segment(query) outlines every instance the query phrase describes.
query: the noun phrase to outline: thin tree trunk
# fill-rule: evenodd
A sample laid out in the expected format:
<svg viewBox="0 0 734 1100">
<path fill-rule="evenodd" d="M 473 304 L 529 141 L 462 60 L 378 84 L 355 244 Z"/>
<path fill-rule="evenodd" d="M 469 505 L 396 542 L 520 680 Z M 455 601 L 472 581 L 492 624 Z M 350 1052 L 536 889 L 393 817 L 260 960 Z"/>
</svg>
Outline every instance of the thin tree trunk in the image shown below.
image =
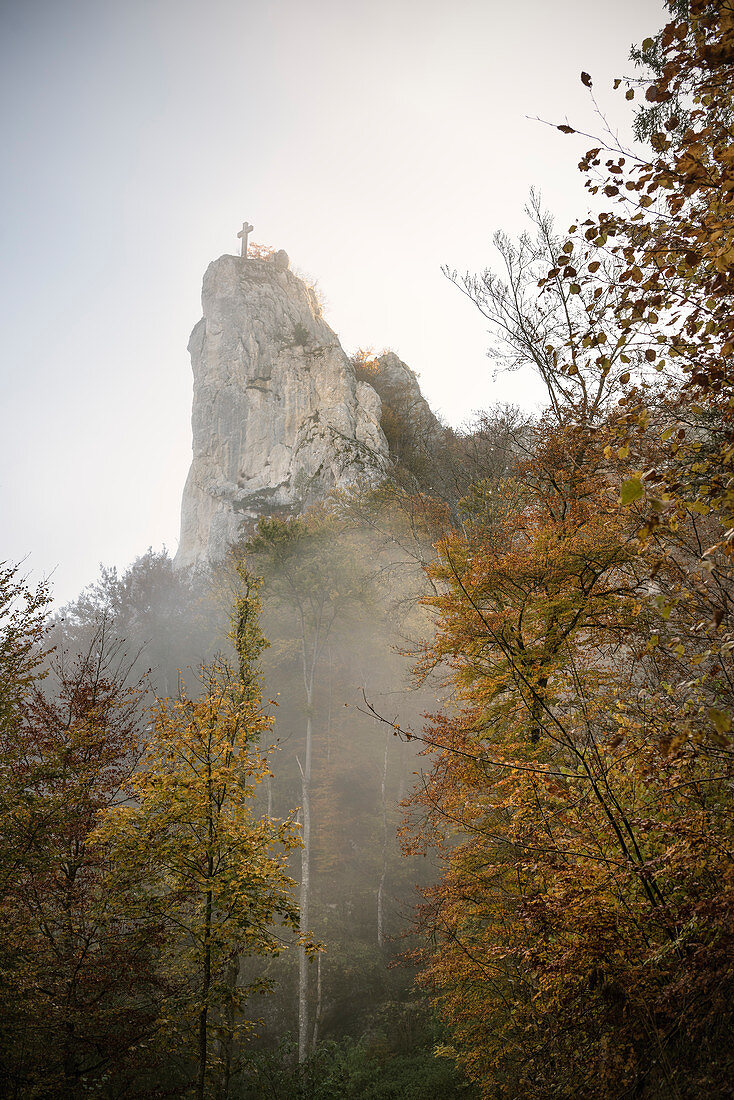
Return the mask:
<svg viewBox="0 0 734 1100">
<path fill-rule="evenodd" d="M 205 1079 L 207 1060 L 207 1041 L 208 1001 L 211 978 L 211 944 L 210 939 L 212 911 L 212 893 L 209 889 L 206 895 L 204 941 L 202 992 L 202 1006 L 199 1014 L 198 1069 L 197 1088 L 196 1092 L 197 1100 L 204 1100 Z"/>
<path fill-rule="evenodd" d="M 311 683 L 307 688 L 307 713 L 305 765 L 301 768 L 303 825 L 302 834 L 303 846 L 301 854 L 300 914 L 299 930 L 304 938 L 309 929 L 310 871 L 311 836 L 310 819 L 310 794 L 312 747 L 312 705 L 313 691 Z M 305 1061 L 308 1051 L 308 962 L 305 948 L 302 943 L 299 947 L 299 986 L 298 1019 L 299 1044 L 298 1059 L 300 1064 Z"/>
<path fill-rule="evenodd" d="M 329 664 L 329 684 L 328 707 L 326 741 L 326 760 L 328 766 L 331 760 L 332 738 L 332 708 L 333 686 L 332 652 L 330 646 L 328 650 Z"/>
<path fill-rule="evenodd" d="M 313 1032 L 312 1039 L 312 1051 L 315 1051 L 317 1045 L 322 1005 L 322 994 L 321 965 L 322 957 L 319 953 L 317 960 L 317 986 L 316 1001 Z"/>
<path fill-rule="evenodd" d="M 387 817 L 386 790 L 390 729 L 386 729 L 381 792 L 382 824 L 383 831 L 382 848 L 382 867 L 377 896 L 377 939 L 378 947 L 382 948 L 384 944 L 384 888 L 387 870 L 387 858 L 388 840 Z"/>
<path fill-rule="evenodd" d="M 224 1014 L 226 1025 L 225 1033 L 222 1038 L 220 1046 L 220 1052 L 222 1064 L 222 1079 L 218 1092 L 219 1100 L 228 1100 L 232 1070 L 235 1020 L 236 1012 L 236 992 L 240 966 L 239 956 L 235 954 L 228 961 L 225 977 L 226 985 L 229 995 Z"/>
<path fill-rule="evenodd" d="M 76 1052 L 77 1046 L 74 1023 L 72 1019 L 76 988 L 77 967 L 72 964 L 75 955 L 72 910 L 73 905 L 71 897 L 79 867 L 74 855 L 70 854 L 70 862 L 65 872 L 65 887 L 63 895 L 64 931 L 61 942 L 62 946 L 62 956 L 69 970 L 69 976 L 65 984 L 65 998 L 66 1010 L 62 1025 L 64 1038 L 63 1043 L 63 1066 L 64 1080 L 70 1092 L 74 1092 L 79 1076 L 79 1071 Z"/>
<path fill-rule="evenodd" d="M 211 932 L 213 904 L 213 895 L 211 884 L 214 872 L 213 844 L 214 840 L 214 825 L 212 805 L 213 791 L 211 760 L 211 729 L 209 735 L 209 753 L 207 759 L 208 838 L 207 871 L 207 889 L 205 897 L 205 917 L 203 943 L 202 1005 L 199 1015 L 199 1027 L 198 1048 L 199 1059 L 196 1096 L 198 1100 L 204 1100 L 205 1081 L 207 1064 L 207 1047 L 208 1003 L 211 980 Z"/>
</svg>

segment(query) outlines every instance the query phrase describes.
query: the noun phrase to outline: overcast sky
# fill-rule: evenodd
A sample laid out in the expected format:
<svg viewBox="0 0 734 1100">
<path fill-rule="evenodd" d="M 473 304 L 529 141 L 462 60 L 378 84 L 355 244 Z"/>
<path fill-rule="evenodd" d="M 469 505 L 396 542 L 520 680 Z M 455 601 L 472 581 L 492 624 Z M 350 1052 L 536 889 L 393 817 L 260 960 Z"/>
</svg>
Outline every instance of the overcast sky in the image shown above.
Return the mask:
<svg viewBox="0 0 734 1100">
<path fill-rule="evenodd" d="M 202 273 L 213 258 L 238 251 L 237 232 L 245 218 L 255 225 L 252 240 L 288 250 L 292 265 L 316 279 L 326 299 L 326 317 L 349 353 L 360 346 L 390 347 L 416 370 L 433 408 L 454 425 L 497 400 L 530 405 L 540 397 L 531 380 L 514 375 L 494 379 L 482 319 L 440 273 L 442 263 L 476 271 L 491 262 L 494 230 L 520 230 L 529 187 L 539 187 L 562 228 L 586 212 L 586 197 L 576 163 L 588 143 L 543 125 L 535 117 L 598 131 L 600 125 L 578 74 L 585 69 L 615 125 L 628 126 L 627 104 L 610 90 L 613 78 L 631 71 L 628 49 L 666 21 L 656 0 L 46 0 L 0 0 L 0 101 L 2 105 L 2 429 L 0 433 L 0 559 L 26 560 L 35 578 L 51 574 L 57 599 L 66 601 L 97 576 L 99 562 L 124 566 L 151 545 L 176 550 L 181 492 L 190 459 L 191 368 L 185 345 L 199 316 Z"/>
</svg>

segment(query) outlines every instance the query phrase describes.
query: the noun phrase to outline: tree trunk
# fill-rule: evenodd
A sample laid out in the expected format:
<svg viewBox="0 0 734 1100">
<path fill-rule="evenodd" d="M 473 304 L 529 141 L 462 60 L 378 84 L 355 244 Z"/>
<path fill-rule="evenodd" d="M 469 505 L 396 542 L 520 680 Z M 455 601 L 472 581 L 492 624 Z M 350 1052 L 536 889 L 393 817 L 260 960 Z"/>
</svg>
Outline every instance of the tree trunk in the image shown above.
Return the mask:
<svg viewBox="0 0 734 1100">
<path fill-rule="evenodd" d="M 386 728 L 381 794 L 382 824 L 383 835 L 382 840 L 382 867 L 377 896 L 377 939 L 378 947 L 382 948 L 384 944 L 384 888 L 387 870 L 388 833 L 387 822 L 386 785 L 387 774 L 390 729 Z"/>
<path fill-rule="evenodd" d="M 312 687 L 308 688 L 307 695 L 307 716 L 305 766 L 301 768 L 303 828 L 302 833 L 303 846 L 301 856 L 300 917 L 299 929 L 302 937 L 309 931 L 310 869 L 311 834 L 310 825 L 310 793 L 312 746 Z M 302 943 L 299 947 L 299 981 L 298 1026 L 299 1041 L 298 1056 L 299 1064 L 305 1061 L 308 1051 L 308 962 L 305 948 Z"/>
<path fill-rule="evenodd" d="M 207 871 L 207 889 L 205 897 L 202 973 L 202 1001 L 199 1017 L 198 1056 L 199 1061 L 196 1094 L 197 1100 L 204 1100 L 205 1081 L 207 1064 L 208 1014 L 208 1003 L 211 981 L 211 934 L 213 911 L 213 893 L 211 886 L 214 870 L 213 846 L 214 842 L 213 793 L 211 749 L 207 759 L 208 838 Z M 208 744 L 211 746 L 211 730 Z"/>
<path fill-rule="evenodd" d="M 235 954 L 228 961 L 225 976 L 225 981 L 229 996 L 225 1007 L 224 1016 L 225 1024 L 224 1033 L 220 1042 L 220 1055 L 222 1067 L 222 1076 L 217 1096 L 221 1100 L 228 1100 L 231 1080 L 234 1051 L 234 1034 L 236 1014 L 236 996 L 237 984 L 240 968 L 240 961 L 239 956 Z"/>
<path fill-rule="evenodd" d="M 319 954 L 317 960 L 316 1002 L 314 1018 L 314 1023 L 312 1039 L 312 1051 L 315 1051 L 318 1040 L 322 1003 L 321 962 L 323 957 Z"/>
<path fill-rule="evenodd" d="M 210 939 L 212 911 L 212 891 L 208 890 L 206 896 L 204 941 L 202 988 L 202 1005 L 199 1015 L 198 1066 L 198 1072 L 196 1094 L 197 1100 L 204 1100 L 205 1079 L 207 1060 L 207 1041 L 208 1001 L 211 978 L 211 944 Z"/>
</svg>

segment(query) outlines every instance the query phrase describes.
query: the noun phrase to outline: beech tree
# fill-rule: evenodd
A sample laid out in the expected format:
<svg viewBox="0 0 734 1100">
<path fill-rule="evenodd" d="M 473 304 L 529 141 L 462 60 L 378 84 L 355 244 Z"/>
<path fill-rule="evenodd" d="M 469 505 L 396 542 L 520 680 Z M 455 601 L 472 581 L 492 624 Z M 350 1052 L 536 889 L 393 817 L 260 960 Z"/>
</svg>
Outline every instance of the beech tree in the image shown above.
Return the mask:
<svg viewBox="0 0 734 1100">
<path fill-rule="evenodd" d="M 74 660 L 56 653 L 43 683 L 27 681 L 38 652 L 28 648 L 29 632 L 16 630 L 15 688 L 22 687 L 22 704 L 3 728 L 2 795 L 12 850 L 3 848 L 3 897 L 0 903 L 4 929 L 2 959 L 5 999 L 2 1034 L 3 1073 L 12 1096 L 66 1096 L 97 1087 L 102 1078 L 135 1079 L 130 1054 L 147 1035 L 157 1014 L 158 992 L 153 967 L 157 940 L 154 925 L 131 922 L 124 891 L 105 887 L 106 859 L 91 842 L 98 813 L 115 804 L 138 756 L 141 686 L 128 683 L 128 664 L 101 627 L 86 653 Z M 29 634 L 37 642 L 39 622 Z"/>
<path fill-rule="evenodd" d="M 0 566 L 0 764 L 0 808 L 4 825 L 0 842 L 0 899 L 4 896 L 6 888 L 13 887 L 17 868 L 23 866 L 25 858 L 32 856 L 35 833 L 35 825 L 24 793 L 28 775 L 19 742 L 28 703 L 45 672 L 43 659 L 49 655 L 44 644 L 47 637 L 47 612 L 52 599 L 45 584 L 32 589 L 20 574 L 20 567 L 3 562 Z"/>
<path fill-rule="evenodd" d="M 439 946 L 426 952 L 424 975 L 453 1034 L 452 1051 L 488 1096 L 727 1096 L 732 1072 L 734 949 L 729 918 L 732 902 L 732 581 L 731 199 L 732 95 L 734 91 L 734 14 L 731 5 L 694 1 L 642 48 L 659 52 L 656 72 L 642 83 L 647 104 L 662 105 L 650 122 L 651 152 L 595 147 L 580 161 L 592 193 L 615 203 L 554 244 L 534 300 L 481 284 L 513 356 L 524 355 L 546 378 L 560 428 L 537 435 L 532 460 L 513 485 L 475 487 L 465 502 L 466 519 L 439 543 L 440 562 L 431 571 L 440 591 L 426 601 L 438 614 L 436 640 L 427 648 L 420 671 L 443 661 L 462 707 L 431 720 L 423 739 L 438 754 L 414 798 L 418 842 L 438 844 L 446 872 L 427 897 L 421 924 Z M 591 368 L 604 384 L 593 433 L 580 373 Z M 545 324 L 553 301 L 571 302 L 574 322 L 564 331 Z M 533 353 L 533 341 L 541 331 L 550 339 Z M 507 250 L 514 265 L 523 251 Z"/>
<path fill-rule="evenodd" d="M 298 915 L 284 861 L 288 852 L 301 845 L 294 823 L 255 817 L 252 804 L 255 788 L 268 773 L 267 761 L 258 751 L 259 736 L 271 723 L 261 710 L 259 681 L 253 665 L 265 644 L 257 624 L 257 583 L 248 577 L 245 594 L 239 600 L 234 621 L 240 676 L 223 659 L 201 669 L 202 692 L 197 699 L 182 693 L 177 701 L 160 700 L 154 711 L 152 732 L 141 761 L 128 785 L 131 803 L 109 810 L 97 831 L 95 840 L 114 868 L 112 882 L 119 876 L 136 887 L 137 903 L 148 921 L 153 915 L 165 931 L 159 968 L 170 991 L 157 1024 L 159 1040 L 174 1050 L 181 1042 L 196 1064 L 194 1095 L 229 1095 L 233 1051 L 251 1025 L 244 1015 L 244 1002 L 250 994 L 268 987 L 262 980 L 242 987 L 237 980 L 239 956 L 277 954 L 283 945 L 275 926 L 298 928 Z"/>
<path fill-rule="evenodd" d="M 436 756 L 414 796 L 408 847 L 435 844 L 446 866 L 439 884 L 427 891 L 419 925 L 435 947 L 424 952 L 424 976 L 453 1035 L 452 1051 L 488 1097 L 545 1096 L 557 1089 L 578 1096 L 619 1096 L 627 1089 L 708 1089 L 711 1095 L 725 1095 L 731 1015 L 725 1006 L 732 985 L 731 940 L 724 916 L 730 905 L 730 754 L 724 741 L 716 749 L 700 724 L 695 755 L 687 745 L 693 716 L 712 709 L 706 678 L 691 679 L 680 608 L 661 619 L 657 600 L 678 584 L 678 565 L 658 570 L 655 597 L 650 599 L 648 563 L 635 535 L 638 519 L 619 503 L 618 488 L 604 463 L 604 435 L 587 438 L 582 465 L 568 464 L 580 448 L 567 429 L 537 434 L 532 466 L 520 471 L 519 483 L 478 487 L 467 501 L 461 530 L 450 530 L 438 544 L 439 562 L 430 570 L 440 590 L 423 601 L 438 612 L 436 634 L 419 664 L 420 675 L 444 662 L 462 709 L 433 718 L 421 737 Z"/>
</svg>

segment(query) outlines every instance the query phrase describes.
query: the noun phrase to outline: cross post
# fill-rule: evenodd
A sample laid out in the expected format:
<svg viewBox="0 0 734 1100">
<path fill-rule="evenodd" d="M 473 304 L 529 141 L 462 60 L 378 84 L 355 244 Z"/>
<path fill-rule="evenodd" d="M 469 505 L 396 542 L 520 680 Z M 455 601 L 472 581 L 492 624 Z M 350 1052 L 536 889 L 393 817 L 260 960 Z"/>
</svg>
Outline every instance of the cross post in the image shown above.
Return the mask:
<svg viewBox="0 0 734 1100">
<path fill-rule="evenodd" d="M 253 230 L 254 226 L 245 221 L 242 226 L 242 230 L 238 232 L 237 237 L 242 240 L 241 255 L 243 258 L 247 258 L 248 240 L 248 235 Z"/>
</svg>

